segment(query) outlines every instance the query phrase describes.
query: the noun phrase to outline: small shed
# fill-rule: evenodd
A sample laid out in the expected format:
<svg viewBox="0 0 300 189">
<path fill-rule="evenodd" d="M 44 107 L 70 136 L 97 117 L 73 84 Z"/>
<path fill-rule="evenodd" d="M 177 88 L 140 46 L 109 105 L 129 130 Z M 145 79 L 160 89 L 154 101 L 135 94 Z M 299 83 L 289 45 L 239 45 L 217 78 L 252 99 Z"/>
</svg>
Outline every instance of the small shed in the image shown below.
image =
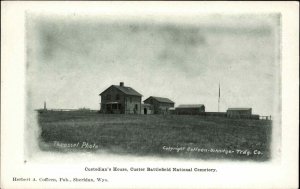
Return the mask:
<svg viewBox="0 0 300 189">
<path fill-rule="evenodd" d="M 141 103 L 142 110 L 141 114 L 146 114 L 144 115 L 149 114 L 153 114 L 154 110 L 153 109 L 153 105 L 145 103 L 143 103 L 142 105 Z"/>
<path fill-rule="evenodd" d="M 252 112 L 252 108 L 228 108 L 227 111 L 227 117 L 232 118 L 251 118 Z"/>
<path fill-rule="evenodd" d="M 202 104 L 181 104 L 183 105 L 179 105 L 175 110 L 176 114 L 189 115 L 193 115 L 200 114 L 204 112 L 205 112 L 205 106 Z"/>
<path fill-rule="evenodd" d="M 176 109 L 173 107 L 172 107 L 168 109 L 170 115 L 171 114 L 176 114 Z"/>
</svg>

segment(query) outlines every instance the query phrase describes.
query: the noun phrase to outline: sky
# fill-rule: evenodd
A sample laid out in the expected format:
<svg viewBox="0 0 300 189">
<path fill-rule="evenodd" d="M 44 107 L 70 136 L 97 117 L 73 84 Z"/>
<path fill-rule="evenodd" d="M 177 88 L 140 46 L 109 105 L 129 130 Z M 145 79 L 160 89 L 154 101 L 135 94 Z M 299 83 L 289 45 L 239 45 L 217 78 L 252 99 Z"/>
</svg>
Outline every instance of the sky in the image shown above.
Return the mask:
<svg viewBox="0 0 300 189">
<path fill-rule="evenodd" d="M 278 32 L 279 24 L 279 15 L 206 15 L 187 20 L 181 19 L 180 21 L 173 18 L 129 19 L 107 19 L 100 17 L 74 15 L 70 17 L 55 15 L 40 16 L 36 15 L 27 16 L 26 24 L 27 58 L 27 95 L 28 103 L 33 109 L 42 108 L 45 100 L 48 108 L 82 108 L 99 109 L 100 98 L 99 94 L 111 85 L 117 85 L 121 82 L 133 88 L 143 95 L 142 101 L 151 96 L 165 97 L 174 101 L 176 107 L 180 104 L 204 104 L 207 111 L 218 111 L 218 92 L 219 82 L 221 87 L 220 111 L 225 111 L 231 107 L 251 107 L 254 113 L 262 115 L 272 115 L 280 99 L 280 72 Z"/>
</svg>

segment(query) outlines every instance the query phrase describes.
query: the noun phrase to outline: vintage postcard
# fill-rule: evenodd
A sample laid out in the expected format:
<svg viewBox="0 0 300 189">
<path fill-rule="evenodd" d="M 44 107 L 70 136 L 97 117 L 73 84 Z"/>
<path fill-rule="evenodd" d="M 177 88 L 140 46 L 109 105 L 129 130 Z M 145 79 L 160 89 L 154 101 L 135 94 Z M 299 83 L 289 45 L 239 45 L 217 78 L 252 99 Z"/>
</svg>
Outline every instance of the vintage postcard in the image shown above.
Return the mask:
<svg viewBox="0 0 300 189">
<path fill-rule="evenodd" d="M 292 2 L 238 2 L 69 2 L 3 2 L 2 42 L 1 93 L 1 187 L 6 188 L 274 188 L 297 188 L 297 174 L 298 144 L 298 73 L 299 27 L 298 3 Z"/>
</svg>

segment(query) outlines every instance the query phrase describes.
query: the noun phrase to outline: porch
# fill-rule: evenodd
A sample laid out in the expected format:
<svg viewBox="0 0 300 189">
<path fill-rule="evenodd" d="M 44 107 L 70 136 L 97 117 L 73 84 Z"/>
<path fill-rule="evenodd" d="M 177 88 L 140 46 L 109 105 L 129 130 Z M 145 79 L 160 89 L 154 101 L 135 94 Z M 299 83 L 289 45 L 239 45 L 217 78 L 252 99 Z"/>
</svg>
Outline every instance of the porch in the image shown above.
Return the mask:
<svg viewBox="0 0 300 189">
<path fill-rule="evenodd" d="M 105 113 L 112 114 L 121 114 L 122 112 L 122 104 L 118 102 L 108 102 L 104 104 L 105 108 Z"/>
</svg>

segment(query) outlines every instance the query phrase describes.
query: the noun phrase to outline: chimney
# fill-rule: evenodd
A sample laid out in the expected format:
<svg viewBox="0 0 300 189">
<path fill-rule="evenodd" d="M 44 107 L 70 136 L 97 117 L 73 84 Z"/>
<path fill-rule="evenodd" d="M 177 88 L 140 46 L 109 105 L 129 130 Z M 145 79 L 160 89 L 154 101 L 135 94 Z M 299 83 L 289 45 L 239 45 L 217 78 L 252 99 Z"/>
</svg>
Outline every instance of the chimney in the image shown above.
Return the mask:
<svg viewBox="0 0 300 189">
<path fill-rule="evenodd" d="M 123 87 L 124 86 L 124 82 L 120 82 L 120 86 Z"/>
</svg>

